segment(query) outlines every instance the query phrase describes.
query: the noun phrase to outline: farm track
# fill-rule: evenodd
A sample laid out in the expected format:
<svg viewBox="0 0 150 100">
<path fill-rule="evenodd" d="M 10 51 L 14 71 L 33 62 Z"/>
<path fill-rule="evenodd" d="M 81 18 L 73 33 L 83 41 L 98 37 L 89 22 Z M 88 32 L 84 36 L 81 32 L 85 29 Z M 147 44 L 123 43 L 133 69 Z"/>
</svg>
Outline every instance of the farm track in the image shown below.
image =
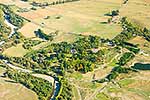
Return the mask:
<svg viewBox="0 0 150 100">
<path fill-rule="evenodd" d="M 101 87 L 95 90 L 95 91 L 90 97 L 83 99 L 86 100 L 90 100 L 94 99 L 97 94 L 98 93 L 103 91 L 109 83 L 107 83 L 109 82 L 105 83 L 104 82 L 103 87 Z"/>
</svg>

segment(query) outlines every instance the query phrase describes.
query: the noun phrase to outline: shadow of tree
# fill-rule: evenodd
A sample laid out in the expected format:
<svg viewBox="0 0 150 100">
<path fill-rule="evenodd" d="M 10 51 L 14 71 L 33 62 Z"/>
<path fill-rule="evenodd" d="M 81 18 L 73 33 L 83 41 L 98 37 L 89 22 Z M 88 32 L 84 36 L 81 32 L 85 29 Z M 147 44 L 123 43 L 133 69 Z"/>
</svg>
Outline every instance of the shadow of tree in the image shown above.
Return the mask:
<svg viewBox="0 0 150 100">
<path fill-rule="evenodd" d="M 104 16 L 111 16 L 113 15 L 109 13 L 105 13 L 107 14 L 104 14 Z"/>
<path fill-rule="evenodd" d="M 142 70 L 150 70 L 150 64 L 148 64 L 136 63 L 136 65 L 135 63 L 133 67 L 132 65 L 132 68 Z"/>
<path fill-rule="evenodd" d="M 107 24 L 109 22 L 100 22 L 100 24 Z"/>
<path fill-rule="evenodd" d="M 18 83 L 18 82 L 11 80 L 5 80 L 5 82 L 14 83 Z"/>
</svg>

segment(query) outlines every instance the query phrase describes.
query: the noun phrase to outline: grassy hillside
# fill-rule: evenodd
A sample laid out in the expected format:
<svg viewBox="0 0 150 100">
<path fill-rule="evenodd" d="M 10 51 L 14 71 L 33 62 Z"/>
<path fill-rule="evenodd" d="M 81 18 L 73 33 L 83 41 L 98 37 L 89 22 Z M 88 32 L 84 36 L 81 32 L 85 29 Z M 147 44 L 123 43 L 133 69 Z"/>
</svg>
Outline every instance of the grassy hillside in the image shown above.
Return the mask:
<svg viewBox="0 0 150 100">
<path fill-rule="evenodd" d="M 28 100 L 38 100 L 38 96 L 32 91 L 26 88 L 22 85 L 18 84 L 20 83 L 15 83 L 14 81 L 7 78 L 4 78 L 0 77 L 0 87 L 1 85 L 0 91 L 1 95 L 0 93 L 0 100 L 11 100 L 9 99 L 14 100 L 22 100 L 24 99 L 25 100 L 25 99 Z M 6 69 L 4 69 L 4 68 L 0 66 L 0 75 L 4 75 L 2 74 L 4 73 Z M 22 99 L 22 96 L 24 98 Z"/>
</svg>

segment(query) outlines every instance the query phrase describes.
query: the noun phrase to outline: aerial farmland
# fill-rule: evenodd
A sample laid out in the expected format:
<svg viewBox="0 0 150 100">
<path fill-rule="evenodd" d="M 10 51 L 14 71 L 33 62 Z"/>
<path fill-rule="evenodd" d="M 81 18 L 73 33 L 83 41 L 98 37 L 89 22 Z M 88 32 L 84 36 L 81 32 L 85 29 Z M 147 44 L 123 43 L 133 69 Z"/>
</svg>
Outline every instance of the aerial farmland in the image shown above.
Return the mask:
<svg viewBox="0 0 150 100">
<path fill-rule="evenodd" d="M 0 100 L 150 100 L 150 21 L 150 0 L 0 0 Z"/>
</svg>

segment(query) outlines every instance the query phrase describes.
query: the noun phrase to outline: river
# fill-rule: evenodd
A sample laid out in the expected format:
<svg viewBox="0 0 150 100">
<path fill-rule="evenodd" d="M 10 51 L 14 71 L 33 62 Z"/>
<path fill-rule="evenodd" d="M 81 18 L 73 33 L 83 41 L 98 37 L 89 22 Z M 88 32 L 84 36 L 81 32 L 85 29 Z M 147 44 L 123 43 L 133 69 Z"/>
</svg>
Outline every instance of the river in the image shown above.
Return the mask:
<svg viewBox="0 0 150 100">
<path fill-rule="evenodd" d="M 46 76 L 46 78 L 43 78 L 46 79 L 48 77 L 49 77 L 48 81 L 53 80 L 54 82 L 54 92 L 51 98 L 49 99 L 51 100 L 55 100 L 55 98 L 57 95 L 59 91 L 60 87 L 60 86 L 59 82 L 52 77 L 51 76 Z M 4 23 L 11 28 L 11 32 L 8 37 L 9 38 L 10 38 L 15 34 L 17 27 L 10 23 L 9 16 L 10 15 L 5 15 L 5 17 L 4 15 L 5 19 Z M 7 62 L 9 61 L 3 60 L 5 61 L 5 65 L 6 63 L 9 67 L 19 70 L 23 70 L 21 71 L 26 72 L 31 73 L 32 71 L 20 68 L 9 63 Z M 6 41 L 1 41 L 0 44 L 1 47 L 5 42 Z M 41 78 L 45 77 L 42 75 L 41 75 L 40 74 Z"/>
<path fill-rule="evenodd" d="M 5 18 L 4 23 L 11 28 L 11 31 L 8 37 L 9 38 L 10 38 L 15 34 L 17 27 L 10 23 L 9 16 L 8 15 L 4 15 Z M 0 44 L 1 47 L 5 42 L 6 41 L 1 41 Z"/>
<path fill-rule="evenodd" d="M 6 15 L 5 13 L 5 17 L 4 15 L 5 19 L 4 23 L 11 28 L 11 32 L 8 37 L 9 38 L 10 38 L 14 35 L 12 34 L 15 34 L 17 27 L 18 26 L 14 26 L 14 25 L 10 23 L 9 15 Z"/>
<path fill-rule="evenodd" d="M 52 83 L 55 83 L 53 84 L 54 86 L 54 91 L 52 95 L 52 97 L 50 97 L 50 100 L 55 100 L 55 98 L 59 92 L 60 87 L 60 83 L 52 77 L 47 75 L 41 74 L 32 74 L 33 76 L 41 78 L 46 80 Z M 30 73 L 34 72 L 33 71 L 26 69 L 21 68 L 14 65 L 13 65 L 6 60 L 2 60 L 6 63 L 5 64 L 14 69 L 19 70 L 23 72 Z"/>
</svg>

